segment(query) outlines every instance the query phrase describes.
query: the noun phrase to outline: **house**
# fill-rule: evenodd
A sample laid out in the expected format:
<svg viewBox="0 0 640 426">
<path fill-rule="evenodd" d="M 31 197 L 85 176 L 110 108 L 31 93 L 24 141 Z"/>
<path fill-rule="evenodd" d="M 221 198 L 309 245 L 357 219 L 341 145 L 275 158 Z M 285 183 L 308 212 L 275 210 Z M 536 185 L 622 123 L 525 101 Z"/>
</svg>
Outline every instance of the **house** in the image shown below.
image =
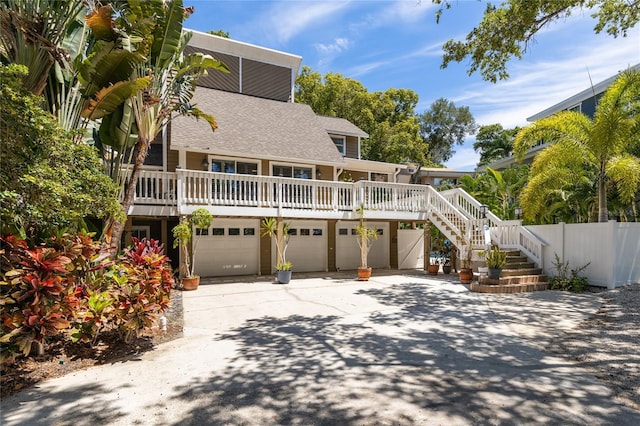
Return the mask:
<svg viewBox="0 0 640 426">
<path fill-rule="evenodd" d="M 465 173 L 449 169 L 420 169 L 419 185 L 409 185 L 411 175 L 419 172 L 408 165 L 368 161 L 361 157 L 361 141 L 369 135 L 342 118 L 317 116 L 308 105 L 294 103 L 294 85 L 302 57 L 194 31 L 186 53 L 199 51 L 210 54 L 228 65 L 230 73 L 213 72 L 199 81 L 192 102 L 216 118 L 218 129 L 213 133 L 207 123 L 188 117 L 177 117 L 153 144 L 138 182 L 134 201 L 125 230 L 125 237 L 151 237 L 163 241 L 175 265 L 178 254 L 173 248 L 171 230 L 181 217 L 203 206 L 215 216 L 212 227 L 202 231 L 195 260 L 195 272 L 202 276 L 272 274 L 275 261 L 275 249 L 270 240 L 260 236 L 260 220 L 265 217 L 278 217 L 290 223 L 291 235 L 287 256 L 296 271 L 330 271 L 356 269 L 359 261 L 355 232 L 357 207 L 363 206 L 370 224 L 378 228 L 379 238 L 370 251 L 369 264 L 375 268 L 421 267 L 424 258 L 422 230 L 410 229 L 417 222 L 433 221 L 440 216 L 438 224 L 451 238 L 471 232 L 469 222 L 481 220 L 479 203 L 473 199 L 460 201 L 454 193 L 442 195 L 430 185 L 442 179 L 455 179 Z M 464 206 L 468 211 L 457 211 L 455 206 Z"/>
<path fill-rule="evenodd" d="M 618 76 L 614 75 L 554 105 L 527 118 L 527 122 L 533 122 L 550 116 L 558 112 L 566 110 L 580 112 L 593 119 L 595 114 L 597 103 L 609 86 L 615 81 Z M 515 164 L 531 164 L 536 154 L 548 146 L 541 142 L 527 151 L 521 162 L 517 163 L 513 156 L 507 157 L 494 162 L 488 166 L 496 170 L 503 170 Z M 640 63 L 628 68 L 631 70 L 640 70 Z"/>
</svg>

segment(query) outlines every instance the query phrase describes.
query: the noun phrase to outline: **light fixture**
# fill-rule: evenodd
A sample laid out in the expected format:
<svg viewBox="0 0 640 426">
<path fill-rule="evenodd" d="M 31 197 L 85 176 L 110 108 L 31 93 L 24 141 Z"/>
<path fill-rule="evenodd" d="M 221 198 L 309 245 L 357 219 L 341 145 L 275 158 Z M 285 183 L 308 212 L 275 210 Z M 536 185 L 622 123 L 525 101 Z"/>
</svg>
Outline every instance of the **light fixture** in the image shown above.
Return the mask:
<svg viewBox="0 0 640 426">
<path fill-rule="evenodd" d="M 202 162 L 202 165 L 205 171 L 209 171 L 209 162 L 207 157 L 205 157 Z"/>
<path fill-rule="evenodd" d="M 514 210 L 516 216 L 516 220 L 517 219 L 519 220 L 522 214 L 522 207 L 520 206 L 516 206 Z"/>
<path fill-rule="evenodd" d="M 322 174 L 320 168 L 316 168 L 316 180 L 321 180 L 322 176 Z"/>
<path fill-rule="evenodd" d="M 486 219 L 487 215 L 488 206 L 484 204 L 482 204 L 479 208 L 483 219 Z"/>
</svg>

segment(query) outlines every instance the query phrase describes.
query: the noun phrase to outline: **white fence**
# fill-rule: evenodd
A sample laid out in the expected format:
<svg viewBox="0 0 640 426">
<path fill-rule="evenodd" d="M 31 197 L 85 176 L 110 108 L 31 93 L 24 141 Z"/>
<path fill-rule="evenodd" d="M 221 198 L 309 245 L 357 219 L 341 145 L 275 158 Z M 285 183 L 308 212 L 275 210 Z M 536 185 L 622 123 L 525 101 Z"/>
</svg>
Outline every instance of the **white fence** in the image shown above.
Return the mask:
<svg viewBox="0 0 640 426">
<path fill-rule="evenodd" d="M 633 283 L 640 283 L 640 223 L 619 223 L 615 221 L 604 223 L 537 225 L 525 227 L 532 233 L 547 243 L 543 248 L 544 268 L 545 273 L 549 275 L 558 274 L 553 265 L 556 253 L 562 261 L 569 262 L 569 268 L 577 268 L 586 264 L 590 263 L 581 275 L 587 277 L 591 285 L 614 288 Z"/>
</svg>

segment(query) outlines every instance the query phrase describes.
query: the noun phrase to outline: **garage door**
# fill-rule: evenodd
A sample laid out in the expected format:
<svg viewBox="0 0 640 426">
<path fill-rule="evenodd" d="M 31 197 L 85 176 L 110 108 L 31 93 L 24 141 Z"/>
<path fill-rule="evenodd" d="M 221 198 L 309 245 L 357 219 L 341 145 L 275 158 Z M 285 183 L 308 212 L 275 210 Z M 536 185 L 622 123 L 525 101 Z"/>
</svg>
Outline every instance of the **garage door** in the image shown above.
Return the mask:
<svg viewBox="0 0 640 426">
<path fill-rule="evenodd" d="M 314 272 L 327 270 L 327 249 L 328 245 L 327 226 L 326 222 L 322 221 L 287 221 L 290 225 L 290 238 L 286 255 L 287 260 L 291 262 L 293 266 L 293 271 L 298 272 Z M 275 260 L 276 252 L 275 243 L 272 243 L 272 264 L 275 265 L 276 259 Z"/>
<path fill-rule="evenodd" d="M 213 276 L 246 275 L 258 274 L 259 268 L 259 238 L 260 232 L 259 221 L 254 219 L 214 219 L 212 225 L 201 238 L 197 246 L 195 262 L 195 273 L 204 277 Z"/>
<path fill-rule="evenodd" d="M 355 231 L 357 224 L 355 221 L 345 222 L 340 221 L 336 225 L 336 266 L 338 270 L 350 270 L 357 269 L 360 263 L 360 252 Z M 368 256 L 368 265 L 374 268 L 390 268 L 389 251 L 389 224 L 384 222 L 367 222 L 369 227 L 377 227 L 379 236 L 373 243 Z"/>
</svg>

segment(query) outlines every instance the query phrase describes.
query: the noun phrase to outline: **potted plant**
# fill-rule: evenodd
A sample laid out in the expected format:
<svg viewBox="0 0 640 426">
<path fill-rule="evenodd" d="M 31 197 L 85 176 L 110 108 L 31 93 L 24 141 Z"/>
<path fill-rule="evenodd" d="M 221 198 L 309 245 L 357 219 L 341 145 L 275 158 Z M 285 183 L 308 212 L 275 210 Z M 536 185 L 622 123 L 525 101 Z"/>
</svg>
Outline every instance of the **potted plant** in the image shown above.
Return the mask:
<svg viewBox="0 0 640 426">
<path fill-rule="evenodd" d="M 500 251 L 499 247 L 494 245 L 486 254 L 486 264 L 488 268 L 488 278 L 493 279 L 499 279 L 501 274 L 502 270 L 506 263 L 506 253 L 501 251 Z"/>
<path fill-rule="evenodd" d="M 444 274 L 450 274 L 452 268 L 451 263 L 451 244 L 450 240 L 445 240 L 443 245 L 444 249 L 442 255 L 442 269 Z"/>
<path fill-rule="evenodd" d="M 213 217 L 205 208 L 198 208 L 190 216 L 182 218 L 179 224 L 172 229 L 172 233 L 175 238 L 173 248 L 180 247 L 183 261 L 180 267 L 180 274 L 182 286 L 184 290 L 197 290 L 200 281 L 200 277 L 194 274 L 195 262 L 191 263 L 191 258 L 195 259 L 197 244 L 200 238 L 200 230 L 208 228 L 211 224 Z M 197 229 L 195 239 L 193 236 L 193 228 Z M 193 240 L 190 253 L 189 244 Z"/>
<path fill-rule="evenodd" d="M 357 236 L 357 240 L 360 250 L 360 265 L 358 268 L 358 280 L 366 281 L 370 278 L 372 269 L 368 265 L 368 256 L 372 242 L 378 238 L 378 229 L 374 227 L 368 227 L 364 218 L 364 207 L 360 206 L 357 211 L 360 218 L 359 222 L 355 229 Z"/>
<path fill-rule="evenodd" d="M 460 257 L 462 264 L 462 266 L 459 272 L 459 278 L 462 284 L 469 284 L 473 279 L 473 271 L 471 268 L 471 264 L 473 251 L 470 242 L 466 240 L 466 244 L 460 248 Z"/>
<path fill-rule="evenodd" d="M 286 260 L 286 252 L 290 236 L 289 230 L 290 228 L 290 223 L 285 223 L 273 217 L 264 218 L 261 223 L 261 232 L 262 236 L 267 236 L 273 239 L 275 243 L 277 252 L 276 269 L 276 278 L 279 284 L 287 284 L 291 281 L 292 267 L 292 263 Z"/>
<path fill-rule="evenodd" d="M 440 260 L 440 254 L 438 253 L 434 253 L 434 256 L 430 257 L 430 262 L 427 268 L 428 273 L 431 275 L 437 275 L 439 271 L 441 261 Z"/>
</svg>

